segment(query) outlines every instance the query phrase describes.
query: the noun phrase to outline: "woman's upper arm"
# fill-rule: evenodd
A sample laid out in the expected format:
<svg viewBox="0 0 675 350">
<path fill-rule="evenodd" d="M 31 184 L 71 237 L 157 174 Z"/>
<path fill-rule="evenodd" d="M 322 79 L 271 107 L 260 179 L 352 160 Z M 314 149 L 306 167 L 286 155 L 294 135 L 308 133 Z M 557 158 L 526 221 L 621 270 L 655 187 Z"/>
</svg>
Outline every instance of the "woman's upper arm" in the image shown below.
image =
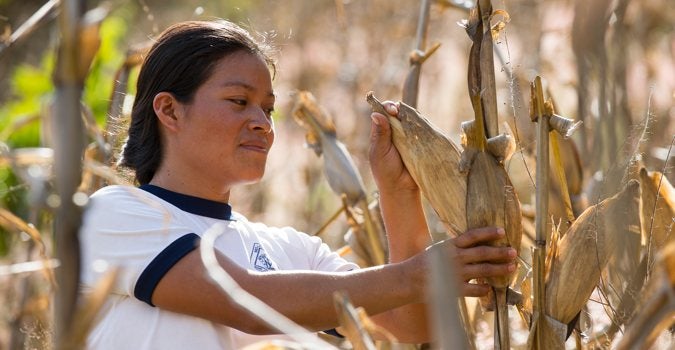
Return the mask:
<svg viewBox="0 0 675 350">
<path fill-rule="evenodd" d="M 260 333 L 260 323 L 256 319 L 233 303 L 219 287 L 211 281 L 201 260 L 199 249 L 195 249 L 181 259 L 164 275 L 156 286 L 152 295 L 152 301 L 154 305 L 163 309 L 193 316 L 229 326 L 250 333 Z M 221 266 L 237 281 L 243 281 L 249 276 L 249 272 L 220 253 L 216 252 Z"/>
</svg>

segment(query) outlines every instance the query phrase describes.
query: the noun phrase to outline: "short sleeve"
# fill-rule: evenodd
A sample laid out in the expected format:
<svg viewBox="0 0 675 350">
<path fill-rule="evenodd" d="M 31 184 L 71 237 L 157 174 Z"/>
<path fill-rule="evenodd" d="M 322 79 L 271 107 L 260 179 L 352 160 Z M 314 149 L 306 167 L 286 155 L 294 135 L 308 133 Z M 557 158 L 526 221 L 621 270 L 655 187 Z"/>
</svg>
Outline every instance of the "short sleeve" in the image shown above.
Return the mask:
<svg viewBox="0 0 675 350">
<path fill-rule="evenodd" d="M 106 266 L 119 266 L 121 271 L 112 293 L 133 296 L 150 304 L 150 299 L 154 286 L 168 269 L 196 246 L 198 238 L 190 229 L 178 223 L 169 210 L 155 197 L 137 188 L 122 186 L 110 186 L 96 192 L 92 197 L 84 215 L 80 236 L 82 255 L 82 283 L 85 289 L 95 286 Z"/>
</svg>

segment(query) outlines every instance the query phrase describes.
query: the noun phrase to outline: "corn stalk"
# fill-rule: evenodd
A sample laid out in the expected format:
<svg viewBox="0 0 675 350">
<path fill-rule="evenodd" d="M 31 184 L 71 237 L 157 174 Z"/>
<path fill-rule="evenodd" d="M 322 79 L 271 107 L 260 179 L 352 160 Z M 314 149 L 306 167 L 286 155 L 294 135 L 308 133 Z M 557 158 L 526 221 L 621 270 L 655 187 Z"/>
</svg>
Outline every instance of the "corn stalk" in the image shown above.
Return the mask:
<svg viewBox="0 0 675 350">
<path fill-rule="evenodd" d="M 80 257 L 78 233 L 81 217 L 81 207 L 84 203 L 79 200 L 77 205 L 74 198 L 81 180 L 83 148 L 85 142 L 80 97 L 88 71 L 99 44 L 98 27 L 106 12 L 100 9 L 92 11 L 83 16 L 85 5 L 84 1 L 72 0 L 63 0 L 61 4 L 59 19 L 60 41 L 55 72 L 53 78 L 56 91 L 52 108 L 55 122 L 52 126 L 52 137 L 54 141 L 54 153 L 55 187 L 61 203 L 56 210 L 54 231 L 56 243 L 56 256 L 60 263 L 60 268 L 56 271 L 57 289 L 55 301 L 55 342 L 57 349 L 68 349 L 67 334 L 72 330 L 78 297 L 78 288 L 80 268 Z"/>
<path fill-rule="evenodd" d="M 412 107 L 416 109 L 419 89 L 419 80 L 421 72 L 422 64 L 439 48 L 440 44 L 436 43 L 427 51 L 425 51 L 425 45 L 428 25 L 431 0 L 423 0 L 421 3 L 420 13 L 416 33 L 415 48 L 410 55 L 410 69 L 404 83 L 402 101 Z"/>
<path fill-rule="evenodd" d="M 447 254 L 444 250 L 436 249 L 431 257 L 431 282 L 429 302 L 431 315 L 434 327 L 433 330 L 437 349 L 472 349 L 470 345 L 473 341 L 464 330 L 467 324 L 463 325 L 460 315 L 459 305 L 457 301 L 461 298 L 457 293 L 458 288 L 457 285 L 458 278 L 453 268 L 446 263 L 448 260 Z"/>
<path fill-rule="evenodd" d="M 543 317 L 543 306 L 546 302 L 545 297 L 545 264 L 546 246 L 548 238 L 547 226 L 548 212 L 549 174 L 548 175 L 549 153 L 549 128 L 548 117 L 544 113 L 543 107 L 544 101 L 540 77 L 536 77 L 531 86 L 533 121 L 537 122 L 537 158 L 536 181 L 536 208 L 535 227 L 536 233 L 533 262 L 533 313 L 535 321 Z M 542 327 L 534 327 L 536 343 L 535 349 L 543 349 L 542 342 L 543 336 Z"/>
<path fill-rule="evenodd" d="M 20 26 L 14 31 L 12 33 L 7 40 L 0 41 L 0 57 L 5 51 L 5 50 L 14 45 L 21 40 L 27 37 L 44 22 L 52 18 L 59 10 L 60 0 L 49 0 Z"/>
</svg>

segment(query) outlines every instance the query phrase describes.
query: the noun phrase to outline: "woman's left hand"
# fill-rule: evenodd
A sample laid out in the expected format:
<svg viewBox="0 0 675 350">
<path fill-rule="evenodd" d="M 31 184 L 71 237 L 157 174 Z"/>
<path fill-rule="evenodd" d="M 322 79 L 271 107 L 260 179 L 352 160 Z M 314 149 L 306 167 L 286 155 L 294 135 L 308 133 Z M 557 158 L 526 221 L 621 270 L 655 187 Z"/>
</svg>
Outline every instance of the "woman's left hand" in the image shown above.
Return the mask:
<svg viewBox="0 0 675 350">
<path fill-rule="evenodd" d="M 418 192 L 419 188 L 411 176 L 401 158 L 400 154 L 393 143 L 391 126 L 387 116 L 375 112 L 370 115 L 372 120 L 371 127 L 371 135 L 369 155 L 371 169 L 378 188 L 381 193 Z M 386 110 L 394 117 L 398 117 L 398 106 L 389 100 L 383 103 Z"/>
</svg>

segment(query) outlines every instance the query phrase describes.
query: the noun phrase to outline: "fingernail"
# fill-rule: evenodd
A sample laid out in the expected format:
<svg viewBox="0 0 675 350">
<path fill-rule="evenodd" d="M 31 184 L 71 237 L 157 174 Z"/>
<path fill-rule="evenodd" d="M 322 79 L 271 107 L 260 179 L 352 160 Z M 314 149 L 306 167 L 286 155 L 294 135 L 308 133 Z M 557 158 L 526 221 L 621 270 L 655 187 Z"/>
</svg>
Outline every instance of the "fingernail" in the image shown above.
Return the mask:
<svg viewBox="0 0 675 350">
<path fill-rule="evenodd" d="M 516 270 L 516 265 L 512 263 L 513 264 L 509 264 L 507 269 L 508 269 L 509 272 L 512 272 Z"/>
<path fill-rule="evenodd" d="M 380 126 L 380 120 L 374 116 L 372 115 L 371 114 L 371 118 L 373 122 L 376 126 Z"/>
<path fill-rule="evenodd" d="M 497 231 L 498 235 L 505 235 L 505 230 L 502 228 L 497 228 Z"/>
<path fill-rule="evenodd" d="M 517 252 L 514 248 L 510 248 L 508 252 L 509 257 L 513 258 L 517 256 Z"/>
</svg>

